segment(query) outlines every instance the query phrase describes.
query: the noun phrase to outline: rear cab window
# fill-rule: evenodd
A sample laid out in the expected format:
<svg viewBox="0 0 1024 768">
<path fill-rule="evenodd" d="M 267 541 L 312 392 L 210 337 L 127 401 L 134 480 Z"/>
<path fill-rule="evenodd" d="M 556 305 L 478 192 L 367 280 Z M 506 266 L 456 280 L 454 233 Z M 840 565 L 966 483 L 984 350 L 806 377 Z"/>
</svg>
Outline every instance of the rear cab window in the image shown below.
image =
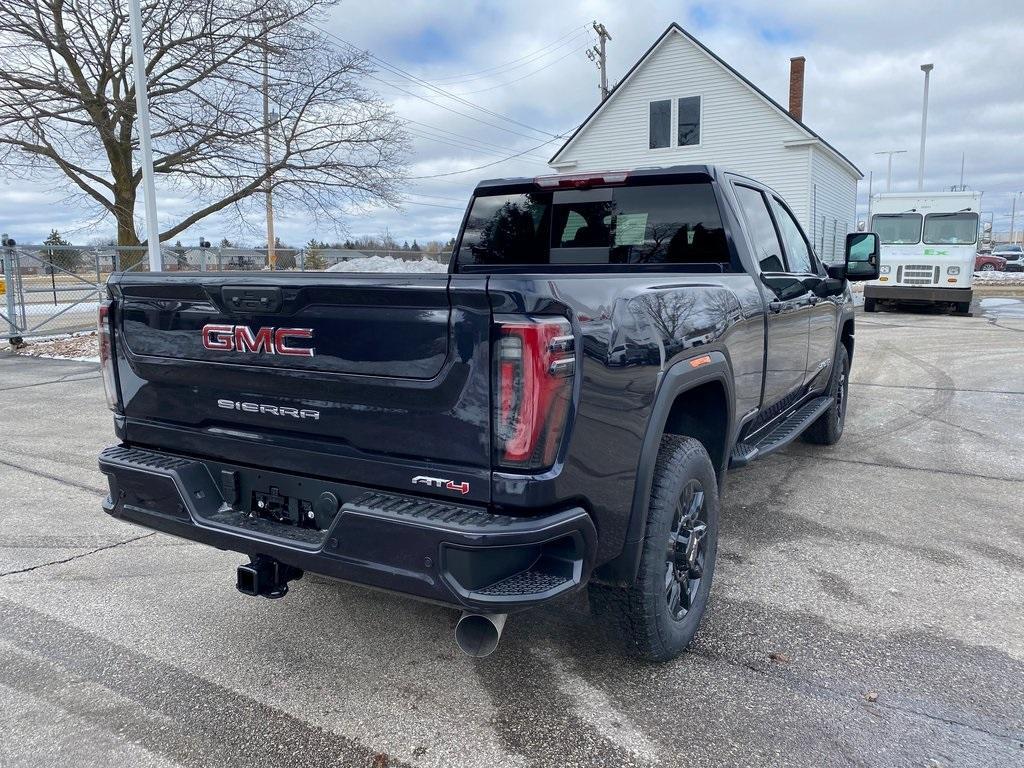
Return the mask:
<svg viewBox="0 0 1024 768">
<path fill-rule="evenodd" d="M 472 271 L 490 267 L 584 268 L 598 271 L 633 270 L 735 271 L 713 187 L 709 181 L 700 182 L 546 190 L 534 189 L 493 195 L 482 189 L 473 200 L 455 258 L 455 270 Z"/>
</svg>

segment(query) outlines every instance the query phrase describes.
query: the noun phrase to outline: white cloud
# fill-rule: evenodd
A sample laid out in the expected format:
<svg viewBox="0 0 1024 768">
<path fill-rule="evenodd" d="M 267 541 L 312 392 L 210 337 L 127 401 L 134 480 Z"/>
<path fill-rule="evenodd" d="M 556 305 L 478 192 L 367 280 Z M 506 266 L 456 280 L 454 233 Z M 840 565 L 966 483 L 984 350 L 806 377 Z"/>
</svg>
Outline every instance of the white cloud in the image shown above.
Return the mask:
<svg viewBox="0 0 1024 768">
<path fill-rule="evenodd" d="M 371 81 L 416 134 L 410 176 L 428 176 L 477 167 L 533 146 L 576 125 L 597 102 L 597 71 L 581 50 L 594 39 L 583 30 L 595 17 L 604 23 L 614 38 L 609 44 L 610 77 L 614 83 L 673 20 L 678 22 L 782 104 L 786 102 L 789 57 L 807 56 L 805 121 L 867 173 L 874 171 L 876 190 L 884 185 L 885 159 L 872 153 L 886 149 L 908 149 L 894 160 L 895 189 L 911 189 L 916 183 L 922 80 L 919 64 L 933 62 L 925 186 L 935 189 L 959 182 L 961 153 L 966 154 L 966 184 L 985 191 L 984 209 L 996 212 L 996 230 L 1008 225 L 1010 192 L 1024 188 L 1024 82 L 1014 56 L 1024 35 L 1024 9 L 1019 2 L 992 0 L 983 8 L 941 3 L 867 0 L 847 5 L 798 0 L 783 4 L 735 0 L 683 6 L 675 2 L 543 2 L 527 0 L 513 4 L 416 0 L 351 0 L 338 7 L 324 25 L 330 31 L 412 73 L 485 108 L 538 130 L 463 105 L 383 71 L 378 77 L 477 119 L 473 120 Z M 387 228 L 399 239 L 445 239 L 457 231 L 465 201 L 479 178 L 547 173 L 546 161 L 560 142 L 554 142 L 525 156 L 477 171 L 409 182 L 409 198 L 401 211 L 380 208 L 342 214 L 334 222 L 283 212 L 277 227 L 284 240 L 298 244 L 313 236 L 332 240 L 337 226 L 353 234 L 375 234 Z M 57 182 L 0 182 L 0 227 L 25 240 L 43 238 L 51 226 L 71 230 L 83 221 L 82 209 L 65 203 L 69 190 Z M 232 211 L 191 230 L 182 239 L 238 237 L 254 242 L 260 239 L 261 216 L 254 215 L 247 230 Z M 169 190 L 160 203 L 162 215 L 172 218 L 188 207 Z M 524 61 L 522 57 L 547 46 L 545 53 Z M 861 185 L 862 203 L 867 193 L 867 179 Z"/>
</svg>

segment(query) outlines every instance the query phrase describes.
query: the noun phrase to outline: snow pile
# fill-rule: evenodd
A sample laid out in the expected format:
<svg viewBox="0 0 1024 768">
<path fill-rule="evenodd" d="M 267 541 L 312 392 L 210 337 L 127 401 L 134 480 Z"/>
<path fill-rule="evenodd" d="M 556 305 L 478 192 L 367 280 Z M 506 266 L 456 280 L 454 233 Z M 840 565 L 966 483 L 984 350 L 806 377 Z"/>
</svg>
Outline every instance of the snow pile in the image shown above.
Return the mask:
<svg viewBox="0 0 1024 768">
<path fill-rule="evenodd" d="M 1024 286 L 1024 272 L 976 271 L 973 277 L 973 285 L 979 285 L 1020 286 Z"/>
<path fill-rule="evenodd" d="M 99 359 L 98 338 L 96 332 L 71 335 L 43 341 L 31 340 L 24 346 L 16 350 L 18 354 L 35 357 L 62 360 L 74 360 L 98 363 Z"/>
<path fill-rule="evenodd" d="M 343 261 L 330 267 L 325 271 L 352 273 L 356 272 L 371 273 L 445 273 L 449 270 L 447 265 L 428 258 L 423 258 L 416 261 L 408 261 L 391 257 L 371 256 Z"/>
</svg>

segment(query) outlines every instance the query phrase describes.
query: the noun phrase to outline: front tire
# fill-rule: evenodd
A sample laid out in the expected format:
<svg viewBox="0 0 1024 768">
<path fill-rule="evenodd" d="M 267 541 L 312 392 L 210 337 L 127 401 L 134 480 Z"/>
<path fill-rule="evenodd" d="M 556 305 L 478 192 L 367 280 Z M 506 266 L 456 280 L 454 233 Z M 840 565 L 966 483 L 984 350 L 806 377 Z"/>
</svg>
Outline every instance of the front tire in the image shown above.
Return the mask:
<svg viewBox="0 0 1024 768">
<path fill-rule="evenodd" d="M 840 344 L 834 365 L 828 391 L 833 400 L 832 405 L 803 433 L 803 439 L 807 442 L 825 445 L 835 445 L 841 438 L 844 428 L 848 396 L 849 358 L 845 345 Z"/>
<path fill-rule="evenodd" d="M 981 266 L 981 271 L 986 272 L 995 272 L 995 265 L 991 263 L 986 263 Z"/>
<path fill-rule="evenodd" d="M 677 658 L 693 639 L 708 603 L 717 552 L 719 520 L 719 499 L 716 473 L 708 453 L 699 441 L 687 437 L 667 435 L 662 438 L 656 465 L 637 580 L 629 589 L 594 585 L 590 590 L 592 609 L 619 629 L 630 653 L 646 661 L 662 662 Z"/>
</svg>

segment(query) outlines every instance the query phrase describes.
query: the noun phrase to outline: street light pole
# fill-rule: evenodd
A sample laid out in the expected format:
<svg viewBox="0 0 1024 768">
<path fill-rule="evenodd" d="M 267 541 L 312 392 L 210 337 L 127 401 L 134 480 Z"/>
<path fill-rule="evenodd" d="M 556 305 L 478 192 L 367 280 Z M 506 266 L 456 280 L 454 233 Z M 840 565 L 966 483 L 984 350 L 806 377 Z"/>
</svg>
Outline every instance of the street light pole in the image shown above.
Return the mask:
<svg viewBox="0 0 1024 768">
<path fill-rule="evenodd" d="M 141 153 L 148 254 L 150 271 L 157 272 L 162 268 L 160 251 L 156 204 L 148 101 L 146 68 L 144 55 L 140 0 L 128 0 L 137 114 Z"/>
<path fill-rule="evenodd" d="M 923 191 L 923 189 L 926 136 L 930 78 L 930 74 L 934 67 L 934 64 L 923 64 L 920 68 L 925 73 L 921 129 L 920 152 L 919 158 L 918 181 L 918 192 Z"/>
<path fill-rule="evenodd" d="M 892 186 L 892 155 L 906 153 L 907 150 L 888 150 L 872 153 L 876 155 L 888 155 L 886 192 L 891 192 Z"/>
<path fill-rule="evenodd" d="M 1015 220 L 1016 204 L 1018 197 L 1023 193 L 1019 191 L 1014 193 L 1013 192 L 1010 228 L 1010 243 L 1016 243 L 1015 232 Z"/>
</svg>

